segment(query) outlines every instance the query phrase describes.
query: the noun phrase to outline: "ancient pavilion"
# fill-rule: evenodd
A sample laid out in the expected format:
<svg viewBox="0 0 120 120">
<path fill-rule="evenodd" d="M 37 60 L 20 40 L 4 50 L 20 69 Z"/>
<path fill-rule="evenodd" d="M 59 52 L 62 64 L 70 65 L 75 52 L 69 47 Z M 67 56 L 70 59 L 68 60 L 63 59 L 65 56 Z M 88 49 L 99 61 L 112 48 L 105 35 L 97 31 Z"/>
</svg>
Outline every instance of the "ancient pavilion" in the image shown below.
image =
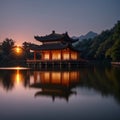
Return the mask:
<svg viewBox="0 0 120 120">
<path fill-rule="evenodd" d="M 52 33 L 48 35 L 44 36 L 34 36 L 35 39 L 41 43 L 41 45 L 30 44 L 30 51 L 31 49 L 34 53 L 34 57 L 33 60 L 27 60 L 27 63 L 31 64 L 34 63 L 44 63 L 48 64 L 57 62 L 57 64 L 66 63 L 64 62 L 70 63 L 74 61 L 75 62 L 80 60 L 79 53 L 80 55 L 80 51 L 76 50 L 73 46 L 72 44 L 78 40 L 75 40 L 69 37 L 67 32 L 62 34 L 59 34 L 54 31 L 52 31 Z M 41 56 L 39 60 L 36 56 L 36 54 L 40 54 Z"/>
</svg>

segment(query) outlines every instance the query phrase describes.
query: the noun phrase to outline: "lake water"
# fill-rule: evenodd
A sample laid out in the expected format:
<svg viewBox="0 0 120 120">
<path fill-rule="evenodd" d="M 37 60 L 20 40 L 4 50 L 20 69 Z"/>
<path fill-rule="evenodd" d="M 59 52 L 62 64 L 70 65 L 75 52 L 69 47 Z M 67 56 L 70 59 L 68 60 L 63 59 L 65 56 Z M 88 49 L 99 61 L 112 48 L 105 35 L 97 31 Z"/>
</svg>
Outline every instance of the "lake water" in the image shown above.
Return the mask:
<svg viewBox="0 0 120 120">
<path fill-rule="evenodd" d="M 91 68 L 81 68 L 80 70 L 68 71 L 41 71 L 32 71 L 28 69 L 22 69 L 18 68 L 10 69 L 1 69 L 0 72 L 0 120 L 120 120 L 120 67 L 98 68 L 93 67 Z"/>
</svg>

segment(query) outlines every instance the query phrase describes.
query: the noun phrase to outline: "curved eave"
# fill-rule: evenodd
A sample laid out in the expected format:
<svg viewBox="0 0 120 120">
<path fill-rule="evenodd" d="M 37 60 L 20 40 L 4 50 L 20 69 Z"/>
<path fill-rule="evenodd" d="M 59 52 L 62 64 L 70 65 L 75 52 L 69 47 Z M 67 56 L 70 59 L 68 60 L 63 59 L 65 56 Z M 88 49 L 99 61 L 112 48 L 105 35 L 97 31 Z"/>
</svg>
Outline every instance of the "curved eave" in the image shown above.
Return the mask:
<svg viewBox="0 0 120 120">
<path fill-rule="evenodd" d="M 36 50 L 40 51 L 45 50 L 58 50 L 67 48 L 68 47 L 67 43 L 66 45 L 55 43 L 57 44 L 50 44 L 36 45 L 31 45 L 30 48 L 32 50 Z"/>
<path fill-rule="evenodd" d="M 48 36 L 42 37 L 38 36 L 34 36 L 34 37 L 37 41 L 44 42 L 56 41 L 60 41 L 65 37 L 58 35 L 59 36 L 55 35 L 57 36 L 54 35 L 50 35 Z"/>
<path fill-rule="evenodd" d="M 45 42 L 58 41 L 64 41 L 69 43 L 73 43 L 77 41 L 78 41 L 78 39 L 74 39 L 70 38 L 68 34 L 66 33 L 62 34 L 52 33 L 52 34 L 44 36 L 34 36 L 35 39 L 40 42 Z"/>
<path fill-rule="evenodd" d="M 64 36 L 65 41 L 70 42 L 68 43 L 73 43 L 78 41 L 80 39 L 73 39 L 69 37 L 68 33 L 65 33 Z"/>
</svg>

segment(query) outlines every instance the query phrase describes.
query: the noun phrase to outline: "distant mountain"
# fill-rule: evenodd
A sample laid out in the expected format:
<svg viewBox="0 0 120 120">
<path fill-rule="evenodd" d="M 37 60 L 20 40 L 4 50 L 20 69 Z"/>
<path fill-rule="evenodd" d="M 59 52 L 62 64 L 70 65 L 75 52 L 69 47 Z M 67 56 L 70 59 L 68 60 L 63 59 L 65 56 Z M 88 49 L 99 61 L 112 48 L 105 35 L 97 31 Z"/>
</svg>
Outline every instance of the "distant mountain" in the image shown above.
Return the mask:
<svg viewBox="0 0 120 120">
<path fill-rule="evenodd" d="M 88 32 L 87 34 L 79 36 L 79 37 L 74 36 L 71 38 L 75 39 L 79 39 L 79 41 L 84 40 L 82 39 L 87 39 L 96 37 L 98 34 L 92 31 Z"/>
<path fill-rule="evenodd" d="M 106 60 L 119 61 L 120 63 L 120 21 L 118 21 L 111 29 L 102 31 L 100 34 L 90 40 L 89 39 L 83 40 L 80 41 L 75 44 L 76 49 L 78 49 L 82 51 L 81 53 L 81 57 L 84 58 L 92 60 Z M 91 35 L 91 31 L 90 34 L 85 35 Z"/>
</svg>

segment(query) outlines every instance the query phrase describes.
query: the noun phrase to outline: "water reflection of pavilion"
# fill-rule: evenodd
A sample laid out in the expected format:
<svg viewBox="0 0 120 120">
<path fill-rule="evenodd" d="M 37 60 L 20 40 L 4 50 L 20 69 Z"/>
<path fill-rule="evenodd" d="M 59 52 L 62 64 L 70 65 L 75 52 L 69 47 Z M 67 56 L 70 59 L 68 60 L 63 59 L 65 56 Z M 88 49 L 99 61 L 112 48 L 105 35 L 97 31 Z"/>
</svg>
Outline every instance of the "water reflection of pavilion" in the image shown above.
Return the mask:
<svg viewBox="0 0 120 120">
<path fill-rule="evenodd" d="M 80 75 L 79 71 L 48 71 L 40 72 L 34 71 L 34 76 L 33 81 L 30 82 L 30 87 L 36 88 L 40 88 L 40 91 L 39 91 L 35 93 L 35 97 L 39 96 L 43 96 L 52 97 L 52 98 L 54 102 L 55 98 L 59 97 L 60 98 L 64 98 L 67 102 L 69 99 L 70 95 L 76 94 L 76 92 L 71 89 L 75 87 L 78 85 L 80 79 Z"/>
</svg>

